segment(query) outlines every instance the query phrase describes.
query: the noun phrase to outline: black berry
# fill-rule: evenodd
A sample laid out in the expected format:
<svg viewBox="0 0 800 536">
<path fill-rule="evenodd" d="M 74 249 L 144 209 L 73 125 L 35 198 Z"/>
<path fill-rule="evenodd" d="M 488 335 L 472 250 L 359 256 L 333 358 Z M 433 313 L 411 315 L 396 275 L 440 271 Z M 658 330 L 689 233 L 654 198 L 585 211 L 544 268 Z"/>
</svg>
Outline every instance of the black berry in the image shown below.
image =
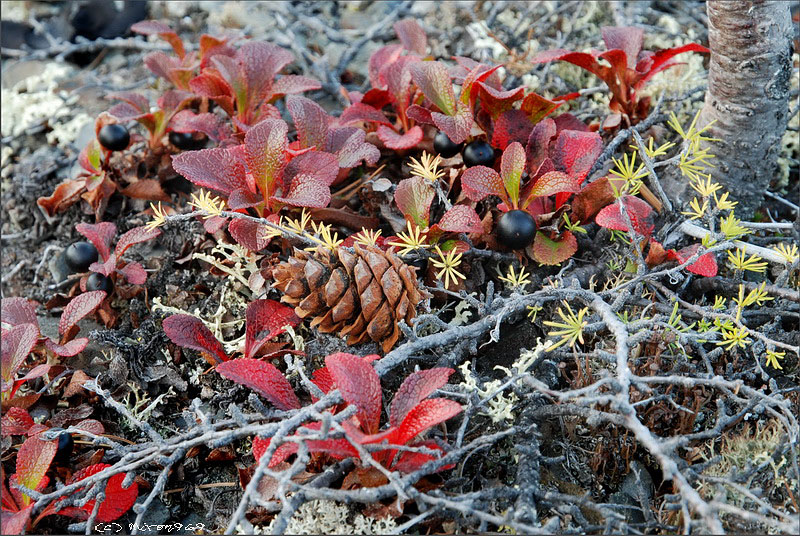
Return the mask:
<svg viewBox="0 0 800 536">
<path fill-rule="evenodd" d="M 130 135 L 128 131 L 123 125 L 115 124 L 109 124 L 102 127 L 98 134 L 98 140 L 103 147 L 111 151 L 121 151 L 128 147 L 130 140 Z"/>
<path fill-rule="evenodd" d="M 536 226 L 533 216 L 527 212 L 520 210 L 512 210 L 503 214 L 497 222 L 496 231 L 498 242 L 505 247 L 516 250 L 525 248 L 532 243 L 536 230 Z"/>
<path fill-rule="evenodd" d="M 169 139 L 170 143 L 179 149 L 184 150 L 197 150 L 202 148 L 205 146 L 207 139 L 204 135 L 196 139 L 192 133 L 184 133 L 173 131 L 169 133 Z"/>
<path fill-rule="evenodd" d="M 109 295 L 112 291 L 114 286 L 112 280 L 108 277 L 99 273 L 94 272 L 86 279 L 86 291 L 95 291 L 100 290 L 104 291 Z"/>
<path fill-rule="evenodd" d="M 443 132 L 438 132 L 435 137 L 433 146 L 436 153 L 444 158 L 451 158 L 460 152 L 463 144 L 457 144 L 451 141 L 449 137 Z"/>
<path fill-rule="evenodd" d="M 74 442 L 71 434 L 64 432 L 58 436 L 58 445 L 56 454 L 54 460 L 58 465 L 65 465 L 68 463 L 74 448 Z"/>
<path fill-rule="evenodd" d="M 75 273 L 79 273 L 86 272 L 91 264 L 98 261 L 98 252 L 94 245 L 88 242 L 83 241 L 71 244 L 66 250 L 64 256 L 64 260 L 67 266 Z"/>
<path fill-rule="evenodd" d="M 468 144 L 467 144 L 462 153 L 464 162 L 468 168 L 479 165 L 488 167 L 492 167 L 495 159 L 494 155 L 494 151 L 490 144 L 482 140 L 476 140 Z"/>
</svg>

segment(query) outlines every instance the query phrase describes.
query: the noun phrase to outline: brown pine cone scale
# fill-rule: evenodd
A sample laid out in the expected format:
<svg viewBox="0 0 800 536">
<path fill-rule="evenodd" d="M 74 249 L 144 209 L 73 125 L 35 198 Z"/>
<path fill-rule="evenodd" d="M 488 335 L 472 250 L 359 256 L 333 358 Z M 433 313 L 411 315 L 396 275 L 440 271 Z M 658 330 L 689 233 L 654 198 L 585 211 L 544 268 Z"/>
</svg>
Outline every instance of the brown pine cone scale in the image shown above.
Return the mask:
<svg viewBox="0 0 800 536">
<path fill-rule="evenodd" d="M 381 344 L 384 352 L 388 352 L 400 337 L 399 321 L 404 320 L 408 325 L 415 316 L 418 303 L 431 296 L 418 286 L 414 267 L 405 264 L 393 253 L 385 252 L 377 248 L 355 244 L 352 253 L 343 248 L 335 250 L 311 253 L 298 250 L 286 261 L 276 266 L 273 272 L 275 281 L 273 285 L 283 293 L 282 301 L 295 307 L 298 317 L 313 319 L 310 325 L 325 333 L 337 333 L 346 338 L 349 345 L 362 343 L 367 337 Z"/>
</svg>

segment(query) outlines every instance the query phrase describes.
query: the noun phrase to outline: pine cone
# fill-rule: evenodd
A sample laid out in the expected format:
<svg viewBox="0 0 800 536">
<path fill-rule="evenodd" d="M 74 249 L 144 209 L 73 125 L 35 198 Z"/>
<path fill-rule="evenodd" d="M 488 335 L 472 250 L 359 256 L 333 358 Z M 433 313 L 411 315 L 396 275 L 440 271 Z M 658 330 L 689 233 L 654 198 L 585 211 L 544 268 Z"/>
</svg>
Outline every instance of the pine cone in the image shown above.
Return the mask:
<svg viewBox="0 0 800 536">
<path fill-rule="evenodd" d="M 355 245 L 352 254 L 342 247 L 335 252 L 311 253 L 299 250 L 285 262 L 276 266 L 273 272 L 274 286 L 284 293 L 282 301 L 295 307 L 295 313 L 302 318 L 313 318 L 311 325 L 324 333 L 338 332 L 351 345 L 364 341 L 367 337 L 382 344 L 383 352 L 389 352 L 400 336 L 399 321 L 404 319 L 408 325 L 416 313 L 416 308 L 421 300 L 431 296 L 418 286 L 414 268 L 405 264 L 394 254 L 372 247 Z"/>
</svg>

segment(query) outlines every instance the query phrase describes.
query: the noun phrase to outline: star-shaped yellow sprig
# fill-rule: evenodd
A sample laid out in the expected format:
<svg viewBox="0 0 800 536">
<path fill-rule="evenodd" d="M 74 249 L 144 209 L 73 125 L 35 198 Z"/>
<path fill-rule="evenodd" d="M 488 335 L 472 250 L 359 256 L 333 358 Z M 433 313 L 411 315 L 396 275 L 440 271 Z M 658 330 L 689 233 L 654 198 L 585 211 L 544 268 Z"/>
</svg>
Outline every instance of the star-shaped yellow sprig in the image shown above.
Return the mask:
<svg viewBox="0 0 800 536">
<path fill-rule="evenodd" d="M 514 265 L 513 264 L 509 266 L 509 272 L 504 276 L 499 276 L 499 279 L 514 289 L 522 289 L 523 287 L 531 282 L 529 276 L 530 274 L 526 273 L 525 268 L 522 266 L 518 274 L 515 271 Z"/>
<path fill-rule="evenodd" d="M 435 157 L 424 151 L 419 161 L 411 157 L 411 162 L 409 165 L 412 171 L 412 175 L 421 177 L 435 183 L 444 176 L 444 171 L 438 169 L 438 167 L 441 162 L 441 157 L 437 155 Z"/>
<path fill-rule="evenodd" d="M 422 232 L 418 226 L 412 226 L 411 222 L 407 222 L 408 234 L 401 232 L 397 234 L 399 241 L 395 241 L 389 242 L 389 245 L 401 248 L 397 255 L 403 256 L 418 249 L 423 249 L 430 246 L 426 243 L 427 237 L 423 231 Z"/>
<path fill-rule="evenodd" d="M 381 234 L 381 230 L 375 230 L 367 229 L 362 227 L 361 231 L 357 233 L 353 236 L 355 242 L 361 245 L 373 247 L 377 247 L 377 241 Z"/>
<path fill-rule="evenodd" d="M 148 231 L 151 231 L 165 223 L 167 215 L 165 210 L 163 209 L 160 200 L 157 207 L 153 203 L 149 204 L 154 215 L 152 220 L 145 225 Z"/>
<path fill-rule="evenodd" d="M 192 194 L 189 205 L 197 210 L 206 212 L 208 214 L 201 216 L 205 219 L 209 219 L 213 217 L 220 216 L 225 206 L 225 201 L 215 196 L 212 196 L 211 193 L 206 190 L 200 190 L 199 194 Z"/>
<path fill-rule="evenodd" d="M 462 254 L 456 252 L 456 247 L 453 248 L 445 254 L 438 245 L 434 248 L 440 260 L 434 258 L 430 259 L 434 267 L 442 269 L 436 275 L 437 279 L 441 280 L 443 276 L 445 289 L 449 289 L 450 279 L 456 285 L 459 278 L 465 280 L 466 276 L 461 273 L 457 269 L 461 262 Z"/>
</svg>

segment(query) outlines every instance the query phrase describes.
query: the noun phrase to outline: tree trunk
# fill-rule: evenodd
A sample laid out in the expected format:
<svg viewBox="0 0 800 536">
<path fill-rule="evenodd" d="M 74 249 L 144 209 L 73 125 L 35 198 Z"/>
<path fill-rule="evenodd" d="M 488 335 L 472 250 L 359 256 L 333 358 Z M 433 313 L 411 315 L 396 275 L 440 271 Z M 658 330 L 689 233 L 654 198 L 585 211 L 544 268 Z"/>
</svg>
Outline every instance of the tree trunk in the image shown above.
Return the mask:
<svg viewBox="0 0 800 536">
<path fill-rule="evenodd" d="M 716 119 L 709 133 L 722 141 L 710 143 L 711 153 L 716 155 L 712 176 L 728 188 L 733 199 L 740 202 L 737 211 L 741 217 L 748 216 L 758 207 L 771 181 L 776 177 L 777 161 L 787 123 L 791 68 L 791 42 L 793 31 L 790 15 L 791 2 L 754 0 L 709 0 L 707 4 L 709 39 L 711 54 L 706 97 L 698 125 L 703 126 Z"/>
</svg>

